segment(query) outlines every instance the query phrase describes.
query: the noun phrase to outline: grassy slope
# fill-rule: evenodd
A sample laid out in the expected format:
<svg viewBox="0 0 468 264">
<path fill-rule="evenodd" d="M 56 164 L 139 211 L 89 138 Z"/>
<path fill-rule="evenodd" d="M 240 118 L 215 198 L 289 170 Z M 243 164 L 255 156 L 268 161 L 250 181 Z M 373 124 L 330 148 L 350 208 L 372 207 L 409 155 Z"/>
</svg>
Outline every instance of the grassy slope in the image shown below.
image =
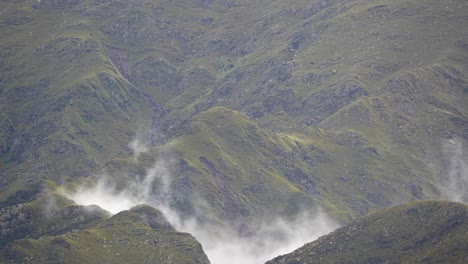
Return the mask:
<svg viewBox="0 0 468 264">
<path fill-rule="evenodd" d="M 281 133 L 277 134 L 268 133 L 239 112 L 220 107 L 215 107 L 196 116 L 187 128 L 186 135 L 176 138 L 165 147 L 178 154 L 188 169 L 179 176 L 189 178 L 192 193 L 200 192 L 211 208 L 225 208 L 219 214 L 235 223 L 244 218 L 248 221 L 250 217 L 259 216 L 268 212 L 290 215 L 303 209 L 312 209 L 317 203 L 338 216 L 346 218 L 354 214 L 351 208 L 360 199 L 370 199 L 374 197 L 353 197 L 354 188 L 359 188 L 363 183 L 335 173 L 330 167 L 339 162 L 349 162 L 348 169 L 360 170 L 352 161 L 358 158 L 372 164 L 371 158 L 376 157 L 360 153 L 362 149 L 366 150 L 365 144 L 358 150 L 344 154 L 346 147 L 335 143 L 335 138 L 326 135 L 323 131 L 310 129 L 294 134 Z M 383 190 L 377 199 L 388 194 L 384 201 L 373 201 L 377 203 L 390 203 L 393 189 Z M 325 171 L 318 175 L 316 171 Z"/>
<path fill-rule="evenodd" d="M 287 145 L 278 138 L 273 138 L 255 124 L 240 113 L 221 107 L 211 109 L 196 116 L 190 126 L 190 132 L 169 143 L 168 147 L 185 161 L 189 169 L 182 174 L 190 179 L 193 188 L 192 192 L 201 192 L 203 200 L 210 205 L 207 211 L 224 208 L 220 211 L 215 211 L 215 215 L 221 215 L 221 220 L 228 219 L 233 223 L 243 221 L 273 212 L 273 214 L 286 212 L 293 213 L 302 206 L 310 207 L 315 201 L 306 195 L 300 182 L 294 182 L 293 176 L 289 179 L 283 175 L 283 171 L 276 161 L 281 158 L 294 159 L 287 155 L 291 153 L 282 149 Z M 313 180 L 306 176 L 303 180 L 308 182 Z M 302 198 L 303 202 L 299 199 L 296 204 L 292 200 Z"/>
<path fill-rule="evenodd" d="M 291 253 L 274 259 L 267 263 L 359 263 L 465 263 L 467 259 L 466 252 L 468 248 L 468 230 L 467 225 L 468 207 L 463 204 L 444 202 L 425 201 L 407 204 L 385 209 L 357 220 L 348 226 L 343 227 L 311 243 L 307 244 Z"/>
<path fill-rule="evenodd" d="M 466 30 L 460 26 L 465 20 L 466 3 L 454 1 L 444 2 L 431 1 L 414 3 L 381 1 L 377 3 L 329 1 L 323 5 L 296 1 L 286 8 L 279 3 L 240 3 L 225 10 L 228 15 L 221 18 L 210 12 L 215 22 L 208 33 L 195 34 L 192 44 L 196 47 L 203 40 L 206 46 L 213 42 L 217 45 L 186 62 L 186 66 L 204 67 L 203 74 L 218 77 L 202 97 L 189 99 L 197 88 L 191 87 L 170 101 L 167 113 L 162 122 L 167 125 L 167 134 L 177 135 L 185 133 L 186 119 L 196 118 L 196 114 L 218 105 L 240 110 L 272 135 L 279 133 L 287 138 L 305 138 L 311 142 L 321 142 L 322 148 L 332 157 L 331 162 L 317 162 L 302 169 L 308 176 L 320 179 L 330 192 L 321 192 L 322 206 L 326 199 L 338 204 L 341 199 L 356 213 L 361 214 L 375 206 L 385 206 L 404 201 L 439 196 L 439 186 L 447 180 L 441 141 L 456 136 L 466 140 L 466 71 Z M 267 6 L 265 14 L 260 16 L 249 15 L 262 4 Z M 312 125 L 325 129 L 327 135 L 317 137 Z M 244 27 L 246 21 L 255 27 Z M 213 147 L 210 152 L 218 153 Z"/>
<path fill-rule="evenodd" d="M 195 212 L 221 222 L 239 217 L 245 221 L 270 211 L 289 215 L 304 207 L 322 206 L 342 220 L 348 220 L 373 208 L 411 200 L 439 197 L 439 185 L 444 182 L 445 165 L 440 158 L 443 154 L 439 141 L 456 136 L 466 143 L 467 104 L 467 67 L 466 18 L 467 3 L 462 1 L 373 1 L 291 1 L 234 1 L 178 2 L 146 1 L 45 1 L 33 4 L 27 1 L 1 2 L 0 26 L 2 34 L 0 72 L 0 163 L 2 206 L 28 202 L 37 194 L 34 190 L 40 178 L 51 179 L 58 183 L 79 181 L 103 169 L 136 173 L 144 171 L 132 162 L 127 144 L 141 126 L 152 127 L 156 133 L 145 138 L 155 152 L 176 153 L 179 165 L 172 188 L 183 191 L 175 192 L 174 205 L 181 212 Z M 123 185 L 137 175 L 115 177 Z"/>
<path fill-rule="evenodd" d="M 89 175 L 101 167 L 114 153 L 127 154 L 126 146 L 134 133 L 135 122 L 149 113 L 144 96 L 126 80 L 107 56 L 106 42 L 100 33 L 86 17 L 72 15 L 64 6 L 67 15 L 63 16 L 56 10 L 34 9 L 30 4 L 21 3 L 2 3 L 2 17 L 1 30 L 5 40 L 2 44 L 2 102 L 1 107 L 2 119 L 11 128 L 2 135 L 4 151 L 1 153 L 3 186 L 10 186 L 1 193 L 2 201 L 19 189 L 23 189 L 40 179 L 51 179 L 58 182 Z"/>
<path fill-rule="evenodd" d="M 0 259 L 13 260 L 23 263 L 48 263 L 55 262 L 78 263 L 124 263 L 135 262 L 180 263 L 209 263 L 209 262 L 200 245 L 191 235 L 177 232 L 169 225 L 160 212 L 148 206 L 140 206 L 119 213 L 95 226 L 86 230 L 69 232 L 63 235 L 51 236 L 44 236 L 39 239 L 22 239 L 9 244 L 4 250 L 4 254 Z"/>
<path fill-rule="evenodd" d="M 47 179 L 60 183 L 78 180 L 82 177 L 88 177 L 99 170 L 116 155 L 127 156 L 131 154 L 126 144 L 136 134 L 135 125 L 145 119 L 151 119 L 151 109 L 147 104 L 147 98 L 130 83 L 109 57 L 110 53 L 107 46 L 112 44 L 86 16 L 72 13 L 68 2 L 43 1 L 40 5 L 27 2 L 3 2 L 0 6 L 2 13 L 0 25 L 2 34 L 1 55 L 1 134 L 1 202 L 2 249 L 0 262 L 13 261 L 37 263 L 64 262 L 86 263 L 144 261 L 163 263 L 209 263 L 200 246 L 193 237 L 170 230 L 155 230 L 146 223 L 140 223 L 138 214 L 124 221 L 115 217 L 103 222 L 109 214 L 100 209 L 78 206 L 49 189 L 56 184 L 50 181 L 45 187 L 41 179 Z M 147 236 L 148 240 L 139 240 Z"/>
</svg>

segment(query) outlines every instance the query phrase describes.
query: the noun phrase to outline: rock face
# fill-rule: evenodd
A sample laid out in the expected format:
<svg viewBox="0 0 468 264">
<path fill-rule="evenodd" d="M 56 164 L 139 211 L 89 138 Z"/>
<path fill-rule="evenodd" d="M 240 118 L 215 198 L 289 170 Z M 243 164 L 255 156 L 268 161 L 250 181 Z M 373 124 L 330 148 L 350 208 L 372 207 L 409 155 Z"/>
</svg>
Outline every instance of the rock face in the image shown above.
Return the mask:
<svg viewBox="0 0 468 264">
<path fill-rule="evenodd" d="M 8 207 L 4 207 L 0 209 L 0 220 L 1 234 L 2 242 L 7 243 L 8 241 L 6 237 L 17 232 L 14 227 L 20 226 L 25 223 L 28 217 L 26 213 L 22 210 L 24 206 L 22 204 L 18 204 L 13 206 Z"/>
<path fill-rule="evenodd" d="M 286 263 L 290 264 L 323 263 L 466 263 L 468 259 L 467 251 L 468 247 L 468 206 L 463 204 L 444 202 L 427 201 L 402 205 L 386 209 L 357 220 L 350 225 L 340 228 L 333 232 L 286 255 L 275 258 L 266 264 L 273 264 Z"/>
<path fill-rule="evenodd" d="M 14 129 L 12 126 L 10 121 L 4 115 L 0 115 L 0 128 L 2 132 L 0 135 L 0 155 L 3 154 L 8 153 L 12 146 L 13 140 Z"/>
</svg>

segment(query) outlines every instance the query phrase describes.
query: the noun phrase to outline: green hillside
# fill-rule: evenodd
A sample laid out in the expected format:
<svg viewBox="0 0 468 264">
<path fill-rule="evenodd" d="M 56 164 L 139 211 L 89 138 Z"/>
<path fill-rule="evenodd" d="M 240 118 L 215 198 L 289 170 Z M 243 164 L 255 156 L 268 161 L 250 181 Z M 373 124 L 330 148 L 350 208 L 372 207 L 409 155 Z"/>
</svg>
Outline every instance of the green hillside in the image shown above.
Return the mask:
<svg viewBox="0 0 468 264">
<path fill-rule="evenodd" d="M 317 240 L 304 246 L 289 254 L 270 260 L 267 264 L 282 263 L 367 263 L 465 263 L 468 259 L 467 253 L 468 247 L 468 208 L 465 204 L 427 201 L 407 204 L 382 210 L 376 213 L 368 215 Z"/>
<path fill-rule="evenodd" d="M 149 263 L 210 263 L 198 242 L 189 234 L 176 232 L 160 212 L 146 205 L 142 205 L 119 213 L 89 229 L 83 230 L 74 230 L 61 235 L 49 236 L 43 236 L 38 239 L 20 239 L 8 244 L 4 250 L 4 254 L 0 257 L 0 261 L 13 260 L 18 263 Z"/>
<path fill-rule="evenodd" d="M 95 239 L 86 230 L 93 230 L 110 216 L 100 209 L 89 215 L 69 195 L 86 186 L 92 188 L 106 177 L 109 192 L 133 195 L 133 204 L 144 202 L 159 208 L 167 207 L 180 217 L 222 229 L 227 226 L 245 234 L 253 232 L 258 219 L 281 217 L 292 220 L 304 212 L 313 212 L 322 208 L 330 217 L 343 224 L 367 213 L 398 204 L 420 200 L 439 199 L 467 202 L 468 86 L 468 2 L 460 0 L 387 1 L 341 0 L 306 1 L 186 0 L 169 1 L 163 0 L 4 0 L 0 5 L 0 210 L 25 218 L 18 223 L 5 216 L 1 244 L 9 248 L 22 248 L 21 243 L 29 243 L 34 259 L 57 238 L 74 241 L 71 231 L 76 230 L 83 239 Z M 52 200 L 61 216 L 53 232 L 46 231 L 54 225 L 37 212 Z M 72 246 L 69 254 L 83 254 Z M 83 213 L 82 220 L 70 222 Z M 143 193 L 136 187 L 146 187 Z"/>
</svg>

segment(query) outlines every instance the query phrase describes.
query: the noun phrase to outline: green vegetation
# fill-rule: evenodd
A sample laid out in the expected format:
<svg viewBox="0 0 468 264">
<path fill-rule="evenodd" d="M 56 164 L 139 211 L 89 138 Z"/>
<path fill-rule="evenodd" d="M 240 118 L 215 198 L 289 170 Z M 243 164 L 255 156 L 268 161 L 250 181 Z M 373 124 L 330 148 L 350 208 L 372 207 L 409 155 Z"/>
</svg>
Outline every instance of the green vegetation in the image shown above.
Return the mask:
<svg viewBox="0 0 468 264">
<path fill-rule="evenodd" d="M 44 180 L 38 188 L 42 190 L 32 202 L 26 203 L 20 203 L 13 205 L 3 207 L 0 213 L 0 224 L 2 228 L 1 240 L 0 245 L 3 246 L 15 240 L 23 238 L 39 238 L 43 236 L 63 234 L 75 230 L 83 230 L 94 226 L 109 217 L 109 213 L 96 206 L 78 206 L 72 201 L 64 197 L 61 192 L 53 182 Z"/>
<path fill-rule="evenodd" d="M 411 2 L 400 0 L 255 1 L 237 0 L 232 1 L 98 0 L 41 1 L 9 0 L 0 2 L 0 207 L 25 220 L 2 236 L 1 244 L 36 260 L 56 238 L 70 246 L 63 254 L 84 254 L 76 238 L 91 239 L 100 228 L 96 226 L 108 215 L 100 210 L 85 215 L 85 209 L 64 198 L 57 189 L 96 181 L 99 174 L 108 174 L 118 189 L 140 179 L 156 160 L 168 160 L 171 175 L 169 205 L 184 217 L 194 217 L 202 222 L 232 225 L 243 229 L 254 219 L 276 215 L 294 218 L 299 211 L 321 208 L 344 224 L 357 217 L 392 205 L 410 201 L 442 198 L 450 172 L 450 160 L 443 146 L 446 140 L 460 140 L 464 153 L 468 152 L 468 30 L 465 26 L 468 2 L 424 0 Z M 51 199 L 59 205 L 53 222 L 40 214 Z M 137 158 L 129 143 L 138 137 L 146 151 Z M 148 227 L 136 221 L 138 232 Z M 73 223 L 80 213 L 87 216 Z M 35 249 L 28 255 L 26 248 Z"/>
<path fill-rule="evenodd" d="M 466 254 L 468 247 L 468 206 L 458 203 L 425 201 L 402 205 L 382 210 L 376 213 L 368 215 L 317 240 L 304 246 L 289 254 L 271 260 L 266 264 L 285 263 L 383 263 L 465 263 L 468 259 Z"/>
<path fill-rule="evenodd" d="M 143 263 L 147 262 L 156 263 L 209 263 L 209 262 L 200 245 L 191 235 L 174 231 L 159 211 L 147 206 L 137 206 L 128 211 L 124 211 L 108 219 L 89 229 L 83 230 L 74 230 L 63 235 L 51 236 L 44 236 L 39 239 L 21 239 L 9 244 L 4 250 L 4 255 L 0 257 L 0 261 L 9 259 L 25 263 L 49 263 L 53 262 L 68 263 Z"/>
<path fill-rule="evenodd" d="M 190 191 L 198 204 L 209 204 L 221 221 L 232 218 L 222 204 L 227 199 L 233 199 L 241 211 L 245 206 L 253 208 L 270 200 L 268 193 L 280 193 L 265 211 L 290 212 L 286 201 L 299 195 L 305 204 L 316 203 L 345 221 L 374 208 L 391 205 L 396 198 L 402 201 L 439 197 L 439 185 L 446 181 L 440 140 L 456 136 L 466 139 L 466 59 L 463 22 L 466 3 L 429 1 L 409 4 L 403 1 L 374 3 L 330 1 L 313 3 L 298 0 L 286 5 L 270 1 L 221 3 L 215 2 L 200 3 L 153 1 L 73 1 L 62 4 L 52 1 L 30 4 L 24 1 L 4 3 L 1 28 L 6 40 L 2 43 L 2 127 L 7 133 L 1 137 L 5 187 L 0 196 L 1 200 L 14 199 L 16 190 L 26 190 L 39 179 L 50 179 L 58 183 L 79 181 L 128 158 L 131 153 L 127 143 L 147 129 L 143 144 L 179 154 L 180 164 L 187 164 Z M 216 182 L 211 171 L 199 161 L 203 157 L 230 182 Z M 241 112 L 224 120 L 218 117 L 219 110 Z M 266 190 L 265 195 L 249 193 L 249 188 Z M 123 169 L 135 166 L 126 162 L 118 168 Z M 269 11 L 259 17 L 256 11 L 260 9 Z M 250 218 L 250 209 L 240 214 Z M 223 184 L 229 191 L 220 191 Z"/>
</svg>

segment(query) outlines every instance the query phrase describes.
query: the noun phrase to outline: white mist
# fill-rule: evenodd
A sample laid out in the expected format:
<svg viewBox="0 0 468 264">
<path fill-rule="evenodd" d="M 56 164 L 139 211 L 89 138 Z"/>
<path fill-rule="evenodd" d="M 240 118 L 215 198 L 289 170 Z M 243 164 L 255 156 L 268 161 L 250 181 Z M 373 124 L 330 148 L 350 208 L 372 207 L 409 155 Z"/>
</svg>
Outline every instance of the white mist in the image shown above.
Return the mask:
<svg viewBox="0 0 468 264">
<path fill-rule="evenodd" d="M 468 203 L 468 164 L 463 149 L 463 144 L 460 138 L 454 138 L 453 139 L 445 140 L 443 143 L 443 151 L 448 162 L 449 162 L 447 172 L 447 181 L 444 190 L 444 194 L 448 200 L 456 202 Z"/>
<path fill-rule="evenodd" d="M 320 210 L 313 213 L 303 213 L 294 221 L 287 221 L 278 217 L 259 223 L 254 235 L 247 237 L 243 237 L 229 228 L 219 228 L 203 226 L 192 219 L 181 219 L 177 214 L 168 204 L 167 198 L 170 197 L 170 184 L 171 180 L 168 167 L 172 163 L 168 161 L 157 161 L 153 167 L 147 170 L 146 174 L 141 180 L 137 180 L 119 191 L 112 183 L 110 176 L 101 176 L 96 185 L 92 187 L 82 187 L 76 192 L 69 195 L 78 205 L 97 205 L 113 214 L 129 209 L 137 204 L 148 204 L 161 211 L 176 230 L 191 233 L 203 246 L 204 250 L 212 264 L 254 264 L 263 263 L 277 256 L 288 253 L 307 243 L 312 241 L 338 227 L 335 223 L 328 218 L 325 213 Z M 158 189 L 160 193 L 152 193 L 152 188 L 155 183 L 159 184 Z"/>
</svg>

